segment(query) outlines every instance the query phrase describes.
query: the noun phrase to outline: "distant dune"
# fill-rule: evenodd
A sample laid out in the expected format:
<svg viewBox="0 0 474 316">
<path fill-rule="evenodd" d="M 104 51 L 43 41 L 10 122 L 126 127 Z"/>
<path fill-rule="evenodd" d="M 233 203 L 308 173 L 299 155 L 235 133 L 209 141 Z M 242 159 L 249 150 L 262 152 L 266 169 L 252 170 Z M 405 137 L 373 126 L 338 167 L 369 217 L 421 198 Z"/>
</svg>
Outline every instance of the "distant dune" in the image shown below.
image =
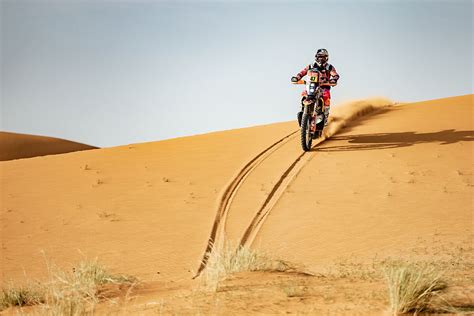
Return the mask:
<svg viewBox="0 0 474 316">
<path fill-rule="evenodd" d="M 96 149 L 97 147 L 87 145 L 62 139 L 24 134 L 5 132 L 0 132 L 0 161 L 41 156 L 66 153 L 91 149 Z"/>
<path fill-rule="evenodd" d="M 244 245 L 266 249 L 279 258 L 300 263 L 312 271 L 320 273 L 336 268 L 356 271 L 380 258 L 412 257 L 435 262 L 456 255 L 454 269 L 462 270 L 462 262 L 472 259 L 473 169 L 473 95 L 398 105 L 384 99 L 362 100 L 334 108 L 325 138 L 315 144 L 312 151 L 305 153 L 300 148 L 298 125 L 295 121 L 146 143 L 31 159 L 0 162 L 2 190 L 1 218 L 2 230 L 1 281 L 23 282 L 26 278 L 43 278 L 46 274 L 44 253 L 62 267 L 70 267 L 84 256 L 96 257 L 115 271 L 139 276 L 145 283 L 144 302 L 166 301 L 162 308 L 165 314 L 194 314 L 188 303 L 192 300 L 203 314 L 213 314 L 218 303 L 203 303 L 193 297 L 183 303 L 178 300 L 200 281 L 192 277 L 206 268 L 206 251 L 211 251 L 211 245 L 231 241 Z M 338 308 L 349 308 L 348 314 L 368 315 L 367 307 L 379 316 L 387 306 L 383 281 L 360 279 L 298 276 L 311 290 L 302 301 L 290 295 L 296 276 L 253 274 L 231 280 L 229 287 L 215 295 L 244 295 L 234 300 L 219 296 L 221 308 L 215 314 L 245 314 L 249 307 L 253 313 L 276 313 L 283 310 L 340 314 Z M 88 146 L 67 147 L 63 141 L 40 138 L 48 149 L 88 149 Z M 26 137 L 23 145 L 37 138 Z M 274 286 L 287 280 L 290 285 Z M 472 269 L 461 273 L 472 276 Z M 6 132 L 1 138 L 12 139 Z M 158 312 L 150 307 L 148 313 Z"/>
</svg>

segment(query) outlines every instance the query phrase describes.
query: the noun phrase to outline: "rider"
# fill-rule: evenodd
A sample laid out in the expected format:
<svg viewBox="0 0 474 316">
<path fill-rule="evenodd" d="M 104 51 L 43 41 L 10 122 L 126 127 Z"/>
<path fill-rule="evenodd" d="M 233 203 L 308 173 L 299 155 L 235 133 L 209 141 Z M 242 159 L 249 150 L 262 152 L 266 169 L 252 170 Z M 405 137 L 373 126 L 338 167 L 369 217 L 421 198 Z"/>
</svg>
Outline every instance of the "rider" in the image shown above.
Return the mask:
<svg viewBox="0 0 474 316">
<path fill-rule="evenodd" d="M 334 86 L 337 85 L 337 82 L 340 76 L 336 71 L 335 67 L 328 63 L 328 51 L 323 48 L 320 49 L 318 49 L 315 55 L 315 62 L 307 66 L 302 70 L 295 76 L 291 78 L 291 82 L 297 82 L 307 74 L 308 70 L 313 69 L 318 70 L 321 74 L 320 83 L 328 83 Z M 325 109 L 326 121 L 325 125 L 327 125 L 329 116 L 330 102 L 330 86 L 321 86 L 323 93 L 323 98 L 325 105 Z M 298 121 L 300 122 L 302 113 L 302 111 L 298 113 Z"/>
</svg>

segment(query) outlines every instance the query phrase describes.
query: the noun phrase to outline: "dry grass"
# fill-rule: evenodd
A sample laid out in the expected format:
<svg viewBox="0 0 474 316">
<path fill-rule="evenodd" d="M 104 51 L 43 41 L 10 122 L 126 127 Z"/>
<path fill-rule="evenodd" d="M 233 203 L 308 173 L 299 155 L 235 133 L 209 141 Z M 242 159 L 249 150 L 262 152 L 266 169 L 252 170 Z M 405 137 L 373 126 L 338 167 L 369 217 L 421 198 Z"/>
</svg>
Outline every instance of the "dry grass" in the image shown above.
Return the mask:
<svg viewBox="0 0 474 316">
<path fill-rule="evenodd" d="M 219 283 L 231 274 L 246 271 L 287 271 L 294 268 L 293 266 L 286 262 L 281 260 L 276 260 L 266 253 L 260 250 L 251 248 L 244 246 L 233 246 L 233 243 L 226 243 L 224 246 L 216 247 L 212 252 L 210 256 L 203 275 L 205 284 L 213 290 L 217 290 Z"/>
<path fill-rule="evenodd" d="M 92 312 L 99 300 L 97 296 L 98 286 L 111 283 L 117 284 L 122 283 L 131 283 L 136 282 L 136 279 L 128 276 L 111 274 L 106 268 L 96 260 L 88 260 L 80 262 L 71 272 L 66 272 L 53 265 L 49 266 L 50 281 L 44 286 L 45 302 L 43 306 L 48 312 L 54 315 L 80 315 L 85 313 Z"/>
<path fill-rule="evenodd" d="M 394 315 L 411 312 L 416 313 L 423 311 L 429 310 L 433 308 L 430 304 L 431 298 L 448 286 L 442 279 L 442 273 L 432 265 L 401 262 L 395 263 L 388 267 L 385 272 L 388 285 L 388 289 L 390 302 L 390 310 Z M 435 309 L 444 310 L 441 306 Z"/>
<path fill-rule="evenodd" d="M 45 282 L 41 283 L 30 283 L 30 285 L 23 287 L 16 287 L 10 286 L 2 291 L 0 299 L 0 307 L 3 309 L 13 306 L 17 306 L 40 305 L 46 314 L 57 315 L 80 315 L 92 312 L 99 300 L 97 296 L 99 286 L 112 283 L 119 284 L 127 283 L 131 284 L 137 281 L 135 278 L 122 275 L 115 275 L 108 272 L 106 268 L 95 260 L 86 260 L 79 263 L 71 272 L 62 270 L 53 264 L 48 264 L 49 279 Z"/>
<path fill-rule="evenodd" d="M 3 288 L 0 294 L 0 311 L 11 306 L 25 306 L 39 304 L 43 302 L 44 297 L 39 287 L 35 284 L 29 284 L 25 286 L 20 287 L 16 287 L 12 284 L 9 284 L 7 287 Z"/>
</svg>

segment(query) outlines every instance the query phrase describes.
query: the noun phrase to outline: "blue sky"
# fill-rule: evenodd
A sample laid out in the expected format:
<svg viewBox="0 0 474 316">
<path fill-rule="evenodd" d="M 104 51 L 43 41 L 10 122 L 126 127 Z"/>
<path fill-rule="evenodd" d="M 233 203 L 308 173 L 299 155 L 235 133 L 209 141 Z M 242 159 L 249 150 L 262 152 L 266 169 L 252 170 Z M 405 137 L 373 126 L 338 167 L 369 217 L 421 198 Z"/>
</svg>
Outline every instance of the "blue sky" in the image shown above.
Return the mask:
<svg viewBox="0 0 474 316">
<path fill-rule="evenodd" d="M 111 146 L 170 138 L 207 132 L 295 119 L 301 87 L 289 85 L 289 78 L 313 60 L 314 52 L 321 47 L 329 49 L 330 61 L 341 75 L 340 84 L 332 90 L 332 105 L 349 100 L 381 95 L 402 102 L 424 100 L 473 93 L 473 5 L 471 1 L 164 1 L 45 1 L 1 0 L 1 130 L 59 137 L 98 146 Z"/>
</svg>

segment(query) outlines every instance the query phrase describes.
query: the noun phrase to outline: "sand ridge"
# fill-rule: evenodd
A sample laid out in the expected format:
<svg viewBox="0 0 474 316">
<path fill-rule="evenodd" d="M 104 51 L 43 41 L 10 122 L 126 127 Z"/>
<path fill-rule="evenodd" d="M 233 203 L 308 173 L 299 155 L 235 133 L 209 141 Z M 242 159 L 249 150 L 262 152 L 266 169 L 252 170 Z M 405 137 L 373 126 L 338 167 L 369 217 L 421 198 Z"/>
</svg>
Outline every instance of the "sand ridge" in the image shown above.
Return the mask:
<svg viewBox="0 0 474 316">
<path fill-rule="evenodd" d="M 97 149 L 97 147 L 79 143 L 57 138 L 24 134 L 5 132 L 0 132 L 0 161 L 41 156 L 56 154 L 60 154 L 84 150 Z"/>
</svg>

